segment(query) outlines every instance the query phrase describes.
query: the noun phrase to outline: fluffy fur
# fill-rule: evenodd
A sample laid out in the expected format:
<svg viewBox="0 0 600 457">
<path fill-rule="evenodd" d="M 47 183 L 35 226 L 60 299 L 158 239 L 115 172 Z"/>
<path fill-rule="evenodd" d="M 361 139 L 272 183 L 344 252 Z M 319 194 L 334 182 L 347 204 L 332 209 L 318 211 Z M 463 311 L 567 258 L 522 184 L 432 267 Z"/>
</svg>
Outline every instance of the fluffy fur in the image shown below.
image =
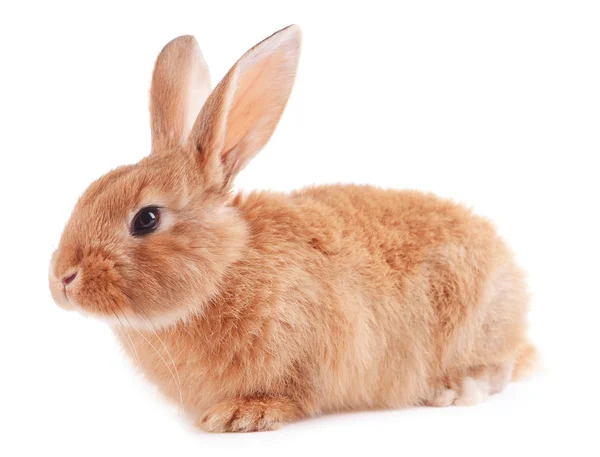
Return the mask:
<svg viewBox="0 0 600 457">
<path fill-rule="evenodd" d="M 258 44 L 239 60 L 209 96 L 209 72 L 193 37 L 180 37 L 167 45 L 157 59 L 151 93 L 153 153 L 135 165 L 115 169 L 91 185 L 77 204 L 50 264 L 50 287 L 57 304 L 109 321 L 128 352 L 151 381 L 183 408 L 202 429 L 215 432 L 269 430 L 287 422 L 332 411 L 429 405 L 474 404 L 503 389 L 509 380 L 531 366 L 536 352 L 526 339 L 527 292 L 522 273 L 490 222 L 451 202 L 420 192 L 383 190 L 367 186 L 320 186 L 285 194 L 269 192 L 231 195 L 231 184 L 235 176 L 269 139 L 284 109 L 295 77 L 300 45 L 300 30 L 292 25 Z M 149 204 L 163 208 L 159 230 L 143 237 L 132 237 L 129 227 L 136 212 Z M 194 123 L 190 112 L 203 106 Z M 66 285 L 62 280 L 77 272 L 75 279 Z"/>
</svg>

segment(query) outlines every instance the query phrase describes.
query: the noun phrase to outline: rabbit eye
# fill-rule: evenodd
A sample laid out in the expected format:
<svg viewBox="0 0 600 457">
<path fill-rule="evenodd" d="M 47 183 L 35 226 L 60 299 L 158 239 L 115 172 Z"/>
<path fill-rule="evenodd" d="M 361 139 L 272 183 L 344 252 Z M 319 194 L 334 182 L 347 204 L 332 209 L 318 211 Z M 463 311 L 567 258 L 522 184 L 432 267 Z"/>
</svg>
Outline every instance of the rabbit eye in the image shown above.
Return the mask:
<svg viewBox="0 0 600 457">
<path fill-rule="evenodd" d="M 140 236 L 145 235 L 154 231 L 157 229 L 160 221 L 160 210 L 156 207 L 145 207 L 138 212 L 134 218 L 131 231 L 133 236 Z"/>
</svg>

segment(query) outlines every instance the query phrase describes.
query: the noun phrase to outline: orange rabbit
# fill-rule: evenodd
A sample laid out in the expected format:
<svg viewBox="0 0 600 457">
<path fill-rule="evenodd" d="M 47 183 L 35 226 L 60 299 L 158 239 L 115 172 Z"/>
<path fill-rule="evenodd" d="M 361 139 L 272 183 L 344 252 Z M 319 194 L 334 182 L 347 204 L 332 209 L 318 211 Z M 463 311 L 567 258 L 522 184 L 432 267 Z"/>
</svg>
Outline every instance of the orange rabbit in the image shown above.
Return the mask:
<svg viewBox="0 0 600 457">
<path fill-rule="evenodd" d="M 186 35 L 168 43 L 157 58 L 151 88 L 152 153 L 137 164 L 117 168 L 94 182 L 79 200 L 50 264 L 50 288 L 57 304 L 108 321 L 141 371 L 169 398 L 179 403 L 200 428 L 214 432 L 271 430 L 289 421 L 334 411 L 375 408 L 396 408 L 423 404 L 439 406 L 474 404 L 501 390 L 533 364 L 536 354 L 526 337 L 527 292 L 523 275 L 491 223 L 452 202 L 419 192 L 383 190 L 367 186 L 318 186 L 285 194 L 270 192 L 231 195 L 233 179 L 270 139 L 293 87 L 300 51 L 300 29 L 290 25 L 246 52 L 211 93 L 208 70 L 195 39 Z"/>
</svg>

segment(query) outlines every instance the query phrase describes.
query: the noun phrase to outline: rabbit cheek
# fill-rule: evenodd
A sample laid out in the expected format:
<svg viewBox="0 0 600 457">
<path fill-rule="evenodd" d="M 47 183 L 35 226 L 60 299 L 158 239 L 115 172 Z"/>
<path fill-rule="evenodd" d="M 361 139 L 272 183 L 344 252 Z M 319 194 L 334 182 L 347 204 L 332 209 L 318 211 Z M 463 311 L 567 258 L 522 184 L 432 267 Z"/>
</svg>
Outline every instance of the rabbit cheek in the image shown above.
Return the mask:
<svg viewBox="0 0 600 457">
<path fill-rule="evenodd" d="M 121 288 L 122 279 L 112 260 L 98 256 L 88 256 L 82 263 L 81 278 L 77 288 L 71 291 L 72 301 L 76 303 L 78 309 L 84 313 L 96 317 L 108 317 L 123 316 L 132 312 L 133 305 Z"/>
</svg>

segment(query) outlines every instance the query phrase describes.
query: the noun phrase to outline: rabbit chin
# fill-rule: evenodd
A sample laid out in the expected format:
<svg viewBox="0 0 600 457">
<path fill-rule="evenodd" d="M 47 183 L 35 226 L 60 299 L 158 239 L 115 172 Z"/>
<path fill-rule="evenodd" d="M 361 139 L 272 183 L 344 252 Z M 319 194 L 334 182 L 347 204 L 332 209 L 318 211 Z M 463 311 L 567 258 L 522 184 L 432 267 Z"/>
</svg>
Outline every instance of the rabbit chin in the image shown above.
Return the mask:
<svg viewBox="0 0 600 457">
<path fill-rule="evenodd" d="M 120 317 L 94 313 L 90 312 L 75 305 L 75 309 L 85 316 L 97 320 L 104 322 L 113 327 L 119 327 L 134 328 L 142 330 L 158 330 L 173 326 L 188 319 L 195 311 L 192 307 L 186 306 L 181 306 L 174 309 L 163 312 L 150 317 L 142 316 L 132 313 L 120 313 L 119 316 Z"/>
</svg>

